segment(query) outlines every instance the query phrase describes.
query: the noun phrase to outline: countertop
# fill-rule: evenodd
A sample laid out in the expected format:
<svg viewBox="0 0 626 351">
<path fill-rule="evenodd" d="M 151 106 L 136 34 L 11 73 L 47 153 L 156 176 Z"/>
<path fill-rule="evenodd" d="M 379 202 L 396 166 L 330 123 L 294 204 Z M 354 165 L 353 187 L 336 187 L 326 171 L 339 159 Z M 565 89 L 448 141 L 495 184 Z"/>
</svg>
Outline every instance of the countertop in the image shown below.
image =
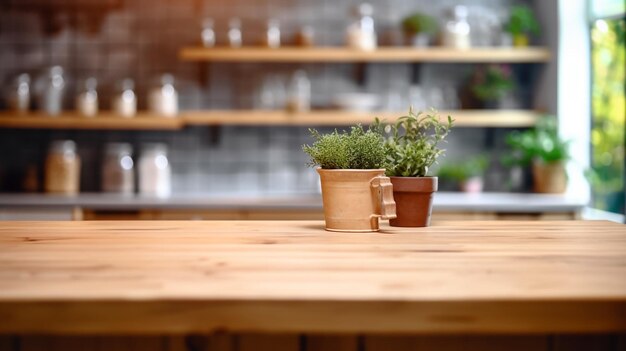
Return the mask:
<svg viewBox="0 0 626 351">
<path fill-rule="evenodd" d="M 166 198 L 149 197 L 136 195 L 130 196 L 96 193 L 85 193 L 75 196 L 66 196 L 39 194 L 0 194 L 0 207 L 80 207 L 97 210 L 129 210 L 149 208 L 154 209 L 235 209 L 292 210 L 321 209 L 322 205 L 321 196 L 317 194 L 285 195 L 242 195 L 208 194 L 177 195 Z M 573 212 L 582 210 L 587 204 L 588 200 L 579 196 L 512 193 L 486 193 L 472 194 L 448 192 L 437 192 L 434 197 L 434 209 L 444 211 L 479 211 L 502 212 Z"/>
<path fill-rule="evenodd" d="M 446 222 L 427 228 L 392 228 L 384 225 L 380 233 L 362 234 L 325 232 L 321 221 L 280 221 L 150 222 L 107 221 L 103 222 L 0 222 L 0 333 L 200 333 L 220 330 L 253 332 L 372 333 L 454 333 L 618 332 L 626 329 L 626 226 L 614 223 L 583 221 L 535 222 Z"/>
</svg>

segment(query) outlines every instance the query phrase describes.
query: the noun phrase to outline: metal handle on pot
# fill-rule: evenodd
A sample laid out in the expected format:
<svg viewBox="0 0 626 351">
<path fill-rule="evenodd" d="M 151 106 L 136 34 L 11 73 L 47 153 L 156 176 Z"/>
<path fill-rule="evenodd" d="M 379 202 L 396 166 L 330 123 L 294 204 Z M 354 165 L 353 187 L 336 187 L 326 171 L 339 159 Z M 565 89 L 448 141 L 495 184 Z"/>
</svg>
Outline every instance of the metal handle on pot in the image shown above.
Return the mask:
<svg viewBox="0 0 626 351">
<path fill-rule="evenodd" d="M 371 186 L 375 189 L 377 189 L 379 204 L 379 213 L 376 215 L 380 215 L 382 219 L 392 219 L 396 218 L 396 204 L 393 197 L 393 186 L 391 182 L 389 177 L 383 176 L 379 176 L 371 180 Z"/>
</svg>

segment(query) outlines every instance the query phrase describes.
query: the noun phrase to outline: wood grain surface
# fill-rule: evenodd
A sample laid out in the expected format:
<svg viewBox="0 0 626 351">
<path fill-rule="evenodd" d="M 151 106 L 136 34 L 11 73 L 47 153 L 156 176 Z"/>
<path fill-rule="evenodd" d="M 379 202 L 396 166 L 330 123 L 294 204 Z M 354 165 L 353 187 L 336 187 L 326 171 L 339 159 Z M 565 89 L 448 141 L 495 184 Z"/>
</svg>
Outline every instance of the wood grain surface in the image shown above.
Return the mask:
<svg viewBox="0 0 626 351">
<path fill-rule="evenodd" d="M 350 234 L 325 232 L 321 221 L 178 221 L 160 222 L 89 221 L 83 222 L 0 222 L 0 333 L 208 333 L 218 330 L 241 332 L 332 333 L 520 333 L 617 332 L 626 330 L 626 227 L 615 223 L 574 221 L 550 222 L 439 222 L 430 228 L 402 229 L 385 227 L 377 234 Z"/>
</svg>

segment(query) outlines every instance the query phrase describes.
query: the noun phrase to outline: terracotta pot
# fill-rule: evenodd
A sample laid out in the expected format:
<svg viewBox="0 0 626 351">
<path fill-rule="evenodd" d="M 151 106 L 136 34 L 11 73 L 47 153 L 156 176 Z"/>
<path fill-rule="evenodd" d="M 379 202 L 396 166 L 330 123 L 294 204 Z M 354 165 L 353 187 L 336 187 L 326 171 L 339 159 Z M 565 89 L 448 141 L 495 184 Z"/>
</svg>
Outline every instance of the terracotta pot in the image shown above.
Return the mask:
<svg viewBox="0 0 626 351">
<path fill-rule="evenodd" d="M 397 208 L 397 218 L 390 220 L 390 225 L 400 227 L 426 227 L 430 225 L 430 221 L 432 209 L 432 204 L 433 194 L 438 188 L 438 177 L 390 177 L 393 188 L 393 193 Z"/>
<path fill-rule="evenodd" d="M 317 168 L 321 181 L 322 193 L 326 230 L 348 232 L 370 232 L 379 230 L 379 218 L 388 219 L 396 217 L 392 186 L 389 178 L 384 175 L 385 169 L 351 170 L 330 170 Z"/>
<path fill-rule="evenodd" d="M 533 172 L 534 191 L 538 193 L 564 193 L 567 186 L 567 176 L 563 162 L 547 163 L 535 161 L 532 166 Z"/>
</svg>

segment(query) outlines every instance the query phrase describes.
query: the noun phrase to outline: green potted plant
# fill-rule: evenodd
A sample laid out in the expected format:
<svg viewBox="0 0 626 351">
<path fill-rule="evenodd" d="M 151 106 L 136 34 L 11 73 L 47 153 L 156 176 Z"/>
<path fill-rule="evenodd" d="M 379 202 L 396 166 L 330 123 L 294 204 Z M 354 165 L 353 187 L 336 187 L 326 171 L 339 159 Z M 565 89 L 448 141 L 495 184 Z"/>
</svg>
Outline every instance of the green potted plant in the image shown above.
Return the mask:
<svg viewBox="0 0 626 351">
<path fill-rule="evenodd" d="M 419 47 L 424 47 L 429 46 L 439 29 L 436 19 L 431 16 L 418 12 L 406 17 L 402 22 L 402 26 L 405 33 L 410 40 L 411 45 Z"/>
<path fill-rule="evenodd" d="M 390 179 L 386 177 L 384 168 L 386 161 L 385 146 L 381 136 L 377 131 L 370 129 L 366 131 L 359 125 L 351 127 L 350 131 L 334 132 L 327 134 L 321 134 L 314 129 L 310 129 L 314 142 L 310 145 L 303 145 L 303 151 L 311 157 L 309 165 L 315 167 L 320 176 L 326 229 L 330 231 L 361 232 L 377 231 L 379 227 L 379 218 L 386 219 L 395 218 L 395 204 Z"/>
<path fill-rule="evenodd" d="M 484 108 L 493 109 L 498 108 L 502 99 L 513 90 L 515 86 L 510 67 L 511 66 L 492 64 L 476 70 L 472 78 L 470 88 L 472 95 L 481 102 Z"/>
<path fill-rule="evenodd" d="M 557 122 L 556 118 L 549 116 L 544 116 L 537 124 L 534 128 L 522 132 L 518 131 L 511 132 L 506 139 L 507 144 L 512 148 L 511 154 L 504 158 L 504 163 L 510 165 L 531 166 L 532 170 L 534 191 L 540 193 L 561 193 L 565 192 L 567 184 L 567 175 L 565 169 L 565 164 L 569 157 L 569 142 L 559 137 L 557 127 Z"/>
<path fill-rule="evenodd" d="M 529 45 L 529 34 L 539 35 L 539 25 L 532 10 L 527 5 L 517 5 L 512 7 L 508 23 L 507 23 L 505 28 L 507 32 L 511 34 L 514 46 L 521 47 L 525 47 Z"/>
<path fill-rule="evenodd" d="M 437 112 L 433 110 L 427 113 L 420 112 L 416 114 L 411 109 L 406 116 L 399 117 L 395 123 L 389 124 L 384 124 L 377 118 L 374 125 L 385 137 L 384 145 L 387 164 L 386 174 L 390 177 L 393 188 L 394 199 L 397 205 L 397 218 L 389 220 L 392 226 L 411 227 L 423 227 L 429 225 L 432 208 L 433 193 L 438 189 L 438 177 L 427 176 L 429 169 L 445 151 L 439 147 L 439 143 L 444 141 L 453 125 L 453 120 L 449 115 L 446 121 L 441 121 Z"/>
<path fill-rule="evenodd" d="M 469 159 L 465 161 L 452 162 L 442 165 L 437 172 L 438 179 L 443 182 L 446 181 L 453 184 L 453 189 L 469 193 L 477 193 L 482 192 L 484 182 L 483 181 L 484 174 L 488 165 L 488 160 L 486 156 L 480 155 Z"/>
</svg>

